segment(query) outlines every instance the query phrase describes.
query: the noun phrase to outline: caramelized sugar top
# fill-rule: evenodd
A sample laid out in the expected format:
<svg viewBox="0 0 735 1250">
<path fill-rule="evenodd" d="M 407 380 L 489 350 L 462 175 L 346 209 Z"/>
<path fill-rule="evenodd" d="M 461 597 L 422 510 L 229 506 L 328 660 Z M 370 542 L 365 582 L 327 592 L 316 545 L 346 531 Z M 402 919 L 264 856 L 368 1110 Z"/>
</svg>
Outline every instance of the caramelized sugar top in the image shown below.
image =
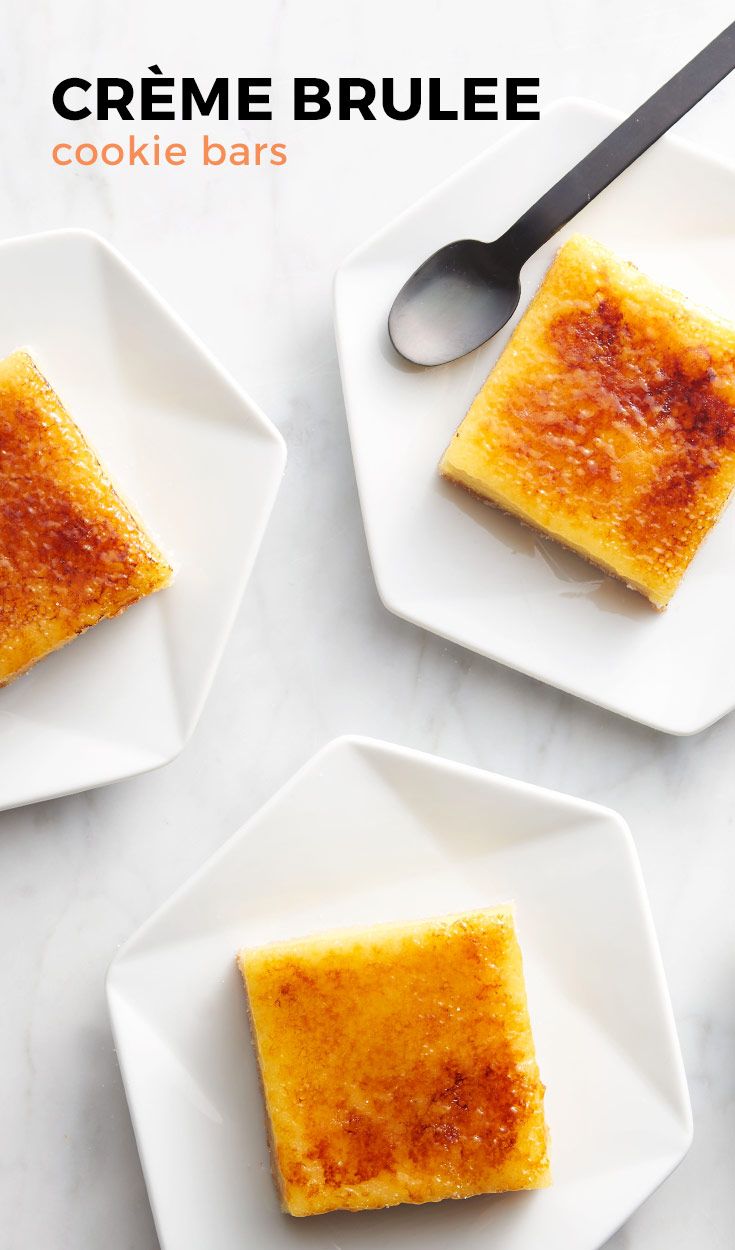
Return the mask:
<svg viewBox="0 0 735 1250">
<path fill-rule="evenodd" d="M 565 301 L 546 329 L 548 353 L 543 367 L 527 382 L 515 386 L 507 401 L 509 442 L 533 470 L 532 490 L 546 489 L 560 508 L 606 518 L 629 550 L 656 554 L 661 564 L 676 564 L 685 556 L 700 528 L 712 519 L 700 508 L 724 455 L 735 452 L 735 409 L 731 401 L 735 359 L 721 353 L 717 361 L 706 344 L 684 345 L 676 328 L 661 314 L 631 315 L 624 299 L 602 281 L 592 300 Z"/>
<path fill-rule="evenodd" d="M 279 1166 L 287 1185 L 306 1189 L 351 1187 L 388 1173 L 415 1178 L 411 1201 L 435 1196 L 437 1183 L 447 1191 L 482 1190 L 484 1178 L 504 1165 L 517 1150 L 519 1132 L 530 1116 L 539 1121 L 542 1090 L 534 1064 L 527 1064 L 529 1039 L 525 1010 L 507 989 L 504 967 L 514 940 L 509 924 L 482 928 L 457 922 L 387 947 L 361 945 L 314 960 L 275 954 L 248 984 L 261 1053 L 266 1091 L 276 1093 L 280 1111 L 273 1123 Z M 546 1161 L 543 1132 L 534 1157 L 522 1158 L 518 1167 L 523 1176 Z M 289 1124 L 289 1132 L 279 1133 L 280 1122 Z"/>
<path fill-rule="evenodd" d="M 110 486 L 79 433 L 28 358 L 18 354 L 5 364 L 0 390 L 0 681 L 103 616 L 113 614 L 165 580 L 166 571 L 155 559 L 151 545 Z"/>
<path fill-rule="evenodd" d="M 108 515 L 88 505 L 95 499 L 84 501 L 59 480 L 59 466 L 42 446 L 45 431 L 37 413 L 18 404 L 5 405 L 0 393 L 0 574 L 2 581 L 0 620 L 11 599 L 17 601 L 16 615 L 32 609 L 34 591 L 43 583 L 47 593 L 62 594 L 66 602 L 97 596 L 104 586 L 127 577 L 134 562 L 132 553 Z"/>
</svg>

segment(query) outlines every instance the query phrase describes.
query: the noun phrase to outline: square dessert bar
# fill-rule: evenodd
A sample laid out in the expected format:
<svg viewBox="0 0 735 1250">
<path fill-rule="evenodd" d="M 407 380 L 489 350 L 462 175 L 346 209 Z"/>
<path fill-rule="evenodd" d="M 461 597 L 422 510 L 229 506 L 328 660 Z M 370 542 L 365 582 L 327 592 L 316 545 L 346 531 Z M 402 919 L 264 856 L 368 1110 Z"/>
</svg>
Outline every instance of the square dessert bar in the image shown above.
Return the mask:
<svg viewBox="0 0 735 1250">
<path fill-rule="evenodd" d="M 169 564 L 117 494 L 83 436 L 29 356 L 19 350 L 0 362 L 0 685 L 4 685 L 48 654 L 103 618 L 116 615 L 132 603 L 169 583 L 172 571 Z"/>
<path fill-rule="evenodd" d="M 642 593 L 660 610 L 668 603 L 699 546 L 720 515 L 735 484 L 735 326 L 687 303 L 682 296 L 649 280 L 633 266 L 590 239 L 575 235 L 562 246 L 536 295 L 456 433 L 440 465 L 443 476 L 552 536 Z"/>
<path fill-rule="evenodd" d="M 356 1210 L 547 1186 L 550 1180 L 543 1098 L 527 1007 L 521 957 L 511 908 L 503 907 L 455 917 L 326 934 L 239 953 L 239 965 L 245 982 L 268 1115 L 274 1173 L 285 1210 L 297 1217 L 341 1209 Z"/>
</svg>

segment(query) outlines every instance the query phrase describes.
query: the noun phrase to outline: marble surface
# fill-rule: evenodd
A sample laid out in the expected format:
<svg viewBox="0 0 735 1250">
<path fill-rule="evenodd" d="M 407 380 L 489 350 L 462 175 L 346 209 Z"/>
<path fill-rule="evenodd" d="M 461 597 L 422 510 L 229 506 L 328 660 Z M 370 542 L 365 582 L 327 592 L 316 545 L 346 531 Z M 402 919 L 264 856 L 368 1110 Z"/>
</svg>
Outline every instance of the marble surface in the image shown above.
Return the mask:
<svg viewBox="0 0 735 1250">
<path fill-rule="evenodd" d="M 388 615 L 379 603 L 370 573 L 347 440 L 331 321 L 331 279 L 336 264 L 356 244 L 502 133 L 506 123 L 290 123 L 288 85 L 294 74 L 441 75 L 450 86 L 466 75 L 540 75 L 543 105 L 562 95 L 582 95 L 628 111 L 733 18 L 726 0 L 695 6 L 680 0 L 535 0 L 516 6 L 425 0 L 211 2 L 204 8 L 172 3 L 30 0 L 5 12 L 0 95 L 0 236 L 66 225 L 88 226 L 105 234 L 142 270 L 276 422 L 288 440 L 290 463 L 258 563 L 198 730 L 179 760 L 157 773 L 97 791 L 0 815 L 0 1085 L 0 1250 L 155 1250 L 157 1243 L 108 1025 L 104 996 L 104 973 L 120 942 L 320 745 L 345 730 L 380 736 L 610 804 L 624 813 L 638 843 L 670 983 L 694 1103 L 695 1144 L 682 1166 L 611 1241 L 614 1249 L 730 1247 L 735 1237 L 735 1075 L 733 758 L 735 717 L 690 740 L 666 739 L 446 644 Z M 69 128 L 51 112 L 50 88 L 67 74 L 140 76 L 155 57 L 165 73 L 272 75 L 277 118 L 269 124 L 213 123 L 231 138 L 288 142 L 289 162 L 283 169 L 59 170 L 49 160 L 53 142 L 101 135 L 96 123 Z M 681 136 L 732 160 L 735 80 L 722 85 L 678 126 Z M 197 132 L 179 123 L 160 124 L 172 141 Z"/>
</svg>

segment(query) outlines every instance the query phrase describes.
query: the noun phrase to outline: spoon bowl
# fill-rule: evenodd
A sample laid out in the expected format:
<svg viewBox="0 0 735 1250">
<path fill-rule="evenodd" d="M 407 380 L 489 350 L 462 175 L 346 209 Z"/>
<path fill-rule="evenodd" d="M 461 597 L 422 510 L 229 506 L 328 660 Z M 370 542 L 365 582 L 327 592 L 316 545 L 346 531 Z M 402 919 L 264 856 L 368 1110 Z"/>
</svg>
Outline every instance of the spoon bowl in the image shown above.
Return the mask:
<svg viewBox="0 0 735 1250">
<path fill-rule="evenodd" d="M 404 357 L 419 365 L 432 366 L 449 362 L 479 346 L 501 329 L 514 312 L 520 299 L 520 272 L 510 264 L 507 251 L 496 244 L 467 239 L 453 242 L 433 254 L 412 274 L 394 301 L 388 320 L 389 334 L 394 347 Z"/>
</svg>

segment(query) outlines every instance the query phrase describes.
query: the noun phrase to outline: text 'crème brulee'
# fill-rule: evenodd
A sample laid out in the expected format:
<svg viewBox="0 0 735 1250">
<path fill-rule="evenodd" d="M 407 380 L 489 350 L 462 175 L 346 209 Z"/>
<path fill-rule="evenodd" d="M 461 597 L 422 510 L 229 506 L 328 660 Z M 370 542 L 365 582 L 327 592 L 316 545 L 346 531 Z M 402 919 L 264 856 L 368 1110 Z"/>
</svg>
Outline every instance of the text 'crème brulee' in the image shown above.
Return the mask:
<svg viewBox="0 0 735 1250">
<path fill-rule="evenodd" d="M 562 246 L 536 295 L 454 437 L 440 465 L 443 476 L 554 537 L 645 595 L 658 609 L 667 606 L 695 552 L 725 506 L 735 483 L 735 326 L 687 303 L 681 295 L 658 285 L 594 241 L 575 235 Z"/>
<path fill-rule="evenodd" d="M 339 1209 L 357 1210 L 548 1186 L 550 1180 L 543 1097 L 528 1013 L 521 957 L 511 908 L 503 907 L 454 917 L 326 934 L 239 953 L 239 965 L 245 982 L 268 1116 L 274 1172 L 285 1211 L 298 1217 Z"/>
<path fill-rule="evenodd" d="M 85 439 L 27 353 L 19 351 L 0 361 L 0 685 L 5 685 L 48 654 L 104 618 L 114 616 L 144 596 L 165 586 L 171 579 L 171 567 L 119 497 Z"/>
</svg>

